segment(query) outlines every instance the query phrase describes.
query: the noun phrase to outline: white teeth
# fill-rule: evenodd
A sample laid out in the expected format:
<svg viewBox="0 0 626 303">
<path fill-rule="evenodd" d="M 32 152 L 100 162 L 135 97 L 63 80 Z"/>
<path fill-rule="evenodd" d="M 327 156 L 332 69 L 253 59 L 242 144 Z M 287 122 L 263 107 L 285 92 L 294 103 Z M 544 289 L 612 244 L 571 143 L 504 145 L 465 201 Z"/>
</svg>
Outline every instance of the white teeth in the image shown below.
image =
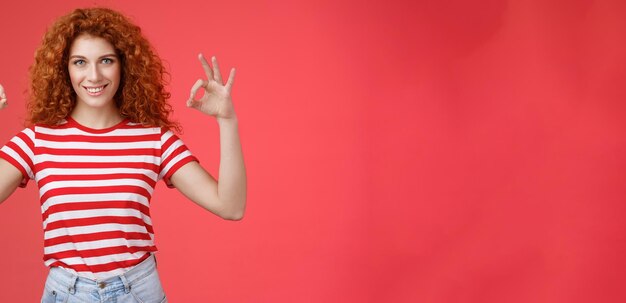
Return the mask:
<svg viewBox="0 0 626 303">
<path fill-rule="evenodd" d="M 94 88 L 86 88 L 88 92 L 93 93 L 97 93 L 103 90 L 104 86 L 100 87 Z"/>
</svg>

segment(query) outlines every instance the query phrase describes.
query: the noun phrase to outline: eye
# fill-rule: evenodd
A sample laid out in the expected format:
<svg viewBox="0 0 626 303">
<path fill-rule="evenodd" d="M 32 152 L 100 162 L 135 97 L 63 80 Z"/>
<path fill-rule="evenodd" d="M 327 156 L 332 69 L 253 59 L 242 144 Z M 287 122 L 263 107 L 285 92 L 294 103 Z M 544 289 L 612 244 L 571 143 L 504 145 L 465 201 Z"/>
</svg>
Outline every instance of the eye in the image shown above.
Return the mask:
<svg viewBox="0 0 626 303">
<path fill-rule="evenodd" d="M 115 61 L 113 59 L 109 58 L 103 58 L 102 61 L 102 63 L 107 64 L 111 64 Z"/>
<path fill-rule="evenodd" d="M 73 64 L 79 66 L 85 64 L 85 61 L 81 59 L 76 59 L 78 60 L 73 61 Z"/>
</svg>

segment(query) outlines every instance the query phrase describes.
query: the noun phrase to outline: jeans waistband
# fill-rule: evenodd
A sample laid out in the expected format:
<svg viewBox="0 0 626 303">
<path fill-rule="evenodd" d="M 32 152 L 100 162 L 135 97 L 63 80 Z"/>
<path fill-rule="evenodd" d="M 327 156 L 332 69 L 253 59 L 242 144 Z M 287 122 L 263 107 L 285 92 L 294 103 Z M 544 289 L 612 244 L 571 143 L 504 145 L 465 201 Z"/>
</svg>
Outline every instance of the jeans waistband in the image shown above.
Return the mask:
<svg viewBox="0 0 626 303">
<path fill-rule="evenodd" d="M 150 254 L 150 256 L 123 274 L 103 280 L 94 280 L 87 278 L 78 276 L 62 268 L 54 267 L 50 268 L 49 277 L 51 279 L 62 287 L 68 289 L 70 293 L 74 293 L 76 291 L 88 291 L 119 288 L 124 288 L 128 293 L 131 284 L 147 276 L 156 270 L 156 261 L 154 255 Z"/>
</svg>

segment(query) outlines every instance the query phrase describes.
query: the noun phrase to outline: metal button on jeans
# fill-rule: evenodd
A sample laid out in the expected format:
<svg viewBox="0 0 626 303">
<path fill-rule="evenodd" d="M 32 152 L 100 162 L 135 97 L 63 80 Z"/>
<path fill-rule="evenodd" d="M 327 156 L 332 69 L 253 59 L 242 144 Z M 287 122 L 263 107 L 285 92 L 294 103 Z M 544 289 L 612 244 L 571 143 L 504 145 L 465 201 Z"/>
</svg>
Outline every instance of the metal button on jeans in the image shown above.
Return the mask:
<svg viewBox="0 0 626 303">
<path fill-rule="evenodd" d="M 99 288 L 104 289 L 106 287 L 106 283 L 104 282 L 99 282 L 98 284 Z"/>
</svg>

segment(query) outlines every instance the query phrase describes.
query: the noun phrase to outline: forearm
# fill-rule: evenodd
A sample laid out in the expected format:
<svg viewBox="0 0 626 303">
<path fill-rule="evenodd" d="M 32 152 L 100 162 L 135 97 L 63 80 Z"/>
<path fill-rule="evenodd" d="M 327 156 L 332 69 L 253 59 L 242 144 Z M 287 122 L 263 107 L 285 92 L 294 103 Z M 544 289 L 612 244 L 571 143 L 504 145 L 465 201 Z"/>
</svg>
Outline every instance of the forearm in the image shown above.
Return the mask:
<svg viewBox="0 0 626 303">
<path fill-rule="evenodd" d="M 228 119 L 217 119 L 218 121 L 220 136 L 220 160 L 218 182 L 218 196 L 223 208 L 229 212 L 233 218 L 240 219 L 243 215 L 245 211 L 246 201 L 246 173 L 238 128 L 238 122 L 236 117 Z"/>
</svg>

